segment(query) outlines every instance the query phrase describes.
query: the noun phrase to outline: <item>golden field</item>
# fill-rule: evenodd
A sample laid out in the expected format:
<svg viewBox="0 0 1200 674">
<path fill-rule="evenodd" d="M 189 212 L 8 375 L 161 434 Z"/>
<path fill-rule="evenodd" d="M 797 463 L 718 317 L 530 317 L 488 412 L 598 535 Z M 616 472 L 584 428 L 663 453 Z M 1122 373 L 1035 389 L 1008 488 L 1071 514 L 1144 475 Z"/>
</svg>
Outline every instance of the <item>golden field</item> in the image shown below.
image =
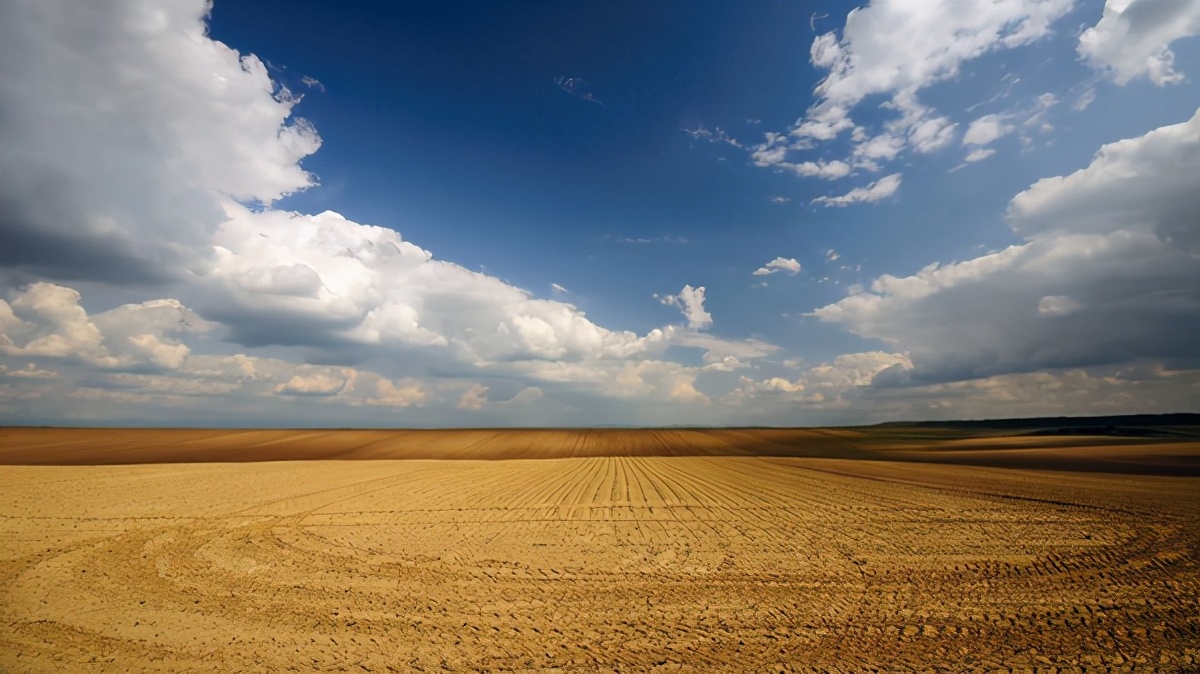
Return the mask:
<svg viewBox="0 0 1200 674">
<path fill-rule="evenodd" d="M 1200 444 L 1193 439 L 1004 436 L 948 430 L 820 430 L 268 431 L 0 429 L 0 652 L 1 672 L 186 671 L 1041 671 L 1200 671 Z"/>
</svg>

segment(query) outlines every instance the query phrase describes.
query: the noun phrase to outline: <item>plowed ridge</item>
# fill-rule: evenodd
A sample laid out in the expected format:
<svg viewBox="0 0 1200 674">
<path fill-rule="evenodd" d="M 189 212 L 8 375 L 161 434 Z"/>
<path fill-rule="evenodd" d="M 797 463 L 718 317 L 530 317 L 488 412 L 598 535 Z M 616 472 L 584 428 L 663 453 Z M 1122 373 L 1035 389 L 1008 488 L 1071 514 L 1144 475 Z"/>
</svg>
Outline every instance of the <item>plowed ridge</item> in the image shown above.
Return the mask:
<svg viewBox="0 0 1200 674">
<path fill-rule="evenodd" d="M 913 669 L 1059 671 L 1194 671 L 1200 664 L 1200 479 L 1072 473 L 785 457 L 626 457 L 500 461 L 389 461 L 0 468 L 0 672 L 189 670 L 198 671 L 852 671 Z"/>
</svg>

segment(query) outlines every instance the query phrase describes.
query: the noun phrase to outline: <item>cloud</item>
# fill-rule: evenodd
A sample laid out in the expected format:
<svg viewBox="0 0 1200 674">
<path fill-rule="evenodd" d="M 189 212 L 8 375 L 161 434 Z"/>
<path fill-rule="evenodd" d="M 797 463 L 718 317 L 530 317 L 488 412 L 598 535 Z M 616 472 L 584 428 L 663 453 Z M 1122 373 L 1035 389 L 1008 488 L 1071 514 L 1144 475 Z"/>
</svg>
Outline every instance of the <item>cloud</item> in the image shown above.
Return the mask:
<svg viewBox="0 0 1200 674">
<path fill-rule="evenodd" d="M 396 349 L 428 350 L 459 362 L 474 363 L 520 359 L 582 359 L 600 357 L 629 357 L 649 351 L 651 343 L 631 332 L 616 332 L 597 325 L 570 303 L 533 298 L 530 293 L 495 278 L 435 258 L 427 251 L 405 240 L 394 230 L 355 223 L 333 212 L 310 215 L 272 211 L 255 212 L 233 203 L 226 203 L 228 219 L 214 236 L 215 263 L 194 288 L 200 313 L 229 327 L 231 341 L 247 346 L 277 345 L 345 348 L 367 354 Z"/>
<path fill-rule="evenodd" d="M 720 127 L 710 130 L 702 125 L 698 125 L 692 129 L 683 128 L 682 131 L 694 140 L 705 141 L 713 143 L 720 142 L 728 144 L 735 147 L 741 148 L 742 144 L 738 141 L 730 136 Z"/>
<path fill-rule="evenodd" d="M 971 163 L 981 161 L 995 154 L 996 150 L 991 148 L 977 148 L 968 153 L 963 161 Z"/>
<path fill-rule="evenodd" d="M 320 396 L 336 394 L 341 391 L 347 382 L 347 378 L 318 374 L 314 374 L 306 376 L 295 375 L 286 382 L 279 385 L 275 388 L 275 392 L 286 395 L 315 395 Z"/>
<path fill-rule="evenodd" d="M 795 402 L 801 402 L 811 405 L 839 406 L 848 399 L 862 395 L 856 390 L 875 386 L 881 373 L 893 371 L 905 372 L 912 367 L 911 361 L 904 354 L 874 351 L 839 355 L 832 362 L 818 364 L 804 369 L 794 380 L 776 376 L 757 381 L 745 376 L 741 380 L 741 385 L 728 396 L 734 401 L 744 398 L 756 398 L 764 394 L 774 397 L 783 396 Z M 801 366 L 797 361 L 792 367 Z"/>
<path fill-rule="evenodd" d="M 730 358 L 745 361 L 764 357 L 777 351 L 778 347 L 758 339 L 750 338 L 742 340 L 725 339 L 708 334 L 692 331 L 674 331 L 669 336 L 670 344 L 705 350 L 702 359 L 705 364 L 725 362 Z"/>
<path fill-rule="evenodd" d="M 0 135 L 0 213 L 0 265 L 60 279 L 98 279 L 118 283 L 161 281 L 201 267 L 207 257 L 209 237 L 222 219 L 219 198 L 267 203 L 316 183 L 297 163 L 318 148 L 321 140 L 310 124 L 291 115 L 296 98 L 273 84 L 262 61 L 207 38 L 205 20 L 209 8 L 206 0 L 183 0 L 166 4 L 106 0 L 83 7 L 54 2 L 5 3 L 0 11 L 0 108 L 5 111 Z"/>
<path fill-rule="evenodd" d="M 1144 76 L 1157 85 L 1177 84 L 1184 80 L 1184 74 L 1175 70 L 1174 55 L 1168 46 L 1179 39 L 1200 34 L 1200 0 L 1107 0 L 1102 17 L 1095 26 L 1089 28 L 1080 35 L 1077 48 L 1079 54 L 1095 67 L 1104 71 L 1118 84 L 1123 85 L 1138 77 Z"/>
<path fill-rule="evenodd" d="M 791 198 L 780 196 L 775 196 L 770 199 L 771 203 L 778 205 L 781 205 L 789 202 Z"/>
<path fill-rule="evenodd" d="M 1089 86 L 1083 91 L 1072 106 L 1072 109 L 1078 112 L 1085 110 L 1096 100 L 1096 91 L 1094 86 Z"/>
<path fill-rule="evenodd" d="M 619 237 L 612 240 L 618 243 L 627 244 L 685 244 L 689 243 L 689 238 L 681 236 L 662 235 L 651 237 Z M 602 240 L 610 238 L 606 235 Z"/>
<path fill-rule="evenodd" d="M 705 287 L 694 287 L 686 284 L 679 294 L 675 295 L 656 296 L 662 304 L 679 308 L 687 320 L 687 328 L 702 330 L 712 326 L 713 320 L 711 315 L 704 309 L 705 293 Z"/>
<path fill-rule="evenodd" d="M 1037 307 L 1037 311 L 1039 315 L 1048 316 L 1064 316 L 1075 312 L 1081 308 L 1081 304 L 1070 297 L 1062 295 L 1048 295 L 1041 298 L 1038 302 Z"/>
<path fill-rule="evenodd" d="M 908 2 L 901 0 L 876 0 L 849 13 L 840 37 L 831 31 L 814 39 L 809 53 L 813 66 L 829 72 L 814 91 L 818 99 L 789 133 L 794 138 L 828 141 L 856 127 L 850 116 L 852 109 L 869 96 L 891 96 L 886 105 L 899 115 L 885 123 L 886 132 L 869 138 L 860 133 L 856 155 L 866 158 L 893 159 L 906 144 L 921 152 L 931 152 L 948 144 L 953 138 L 954 124 L 917 101 L 917 94 L 926 87 L 957 75 L 961 64 L 987 53 L 1029 44 L 1050 34 L 1050 25 L 1072 7 L 1072 0 L 1003 0 L 988 3 Z"/>
<path fill-rule="evenodd" d="M 1101 147 L 1089 165 L 1070 175 L 1042 179 L 1010 200 L 1008 223 L 1026 242 L 992 254 L 947 265 L 932 264 L 908 277 L 881 276 L 865 292 L 813 311 L 816 317 L 908 352 L 913 362 L 913 382 L 943 381 L 1056 368 L 1091 367 L 1157 359 L 1184 367 L 1200 359 L 1193 336 L 1200 333 L 1200 299 L 1195 280 L 1200 277 L 1200 226 L 1194 214 L 1200 211 L 1200 110 L 1190 120 Z"/>
<path fill-rule="evenodd" d="M 570 292 L 563 286 L 557 283 L 551 283 L 551 288 L 553 292 L 563 294 Z"/>
<path fill-rule="evenodd" d="M 869 160 L 891 160 L 897 157 L 904 147 L 906 141 L 902 137 L 888 133 L 884 133 L 858 143 L 854 148 L 854 156 Z"/>
<path fill-rule="evenodd" d="M 767 263 L 762 267 L 754 271 L 752 275 L 759 276 L 772 274 L 780 271 L 784 271 L 791 275 L 798 273 L 801 269 L 801 264 L 794 259 L 789 259 L 778 257 Z"/>
<path fill-rule="evenodd" d="M 862 202 L 874 203 L 892 196 L 900 186 L 901 180 L 901 173 L 896 173 L 881 178 L 865 187 L 853 189 L 843 195 L 832 197 L 818 197 L 811 202 L 815 204 L 819 203 L 827 207 L 834 206 L 845 206 L 853 203 Z"/>
<path fill-rule="evenodd" d="M 742 415 L 764 415 L 767 419 L 803 410 L 806 417 L 825 424 L 862 423 L 918 419 L 971 419 L 1017 417 L 1098 415 L 1129 413 L 1161 413 L 1165 410 L 1193 410 L 1195 391 L 1200 384 L 1200 370 L 1168 370 L 1154 366 L 1073 368 L 1050 371 L 1005 374 L 944 383 L 912 383 L 904 380 L 906 369 L 901 355 L 891 354 L 898 361 L 877 371 L 867 384 L 851 385 L 846 378 L 838 385 L 821 388 L 805 374 L 796 379 L 772 378 L 759 381 L 743 378 L 740 387 L 723 400 L 731 406 L 742 406 Z M 889 354 L 881 354 L 877 366 L 886 362 Z"/>
<path fill-rule="evenodd" d="M 375 396 L 367 400 L 367 404 L 402 408 L 421 404 L 427 400 L 428 395 L 420 383 L 410 379 L 399 382 L 394 382 L 388 379 L 382 379 L 376 385 Z"/>
<path fill-rule="evenodd" d="M 59 376 L 57 372 L 40 368 L 34 363 L 28 363 L 24 368 L 14 369 L 10 369 L 6 366 L 0 365 L 0 376 L 23 378 L 51 378 Z"/>
<path fill-rule="evenodd" d="M 1016 129 L 1014 125 L 1007 123 L 1002 115 L 991 114 L 979 118 L 972 122 L 963 137 L 963 144 L 970 145 L 986 145 L 1010 133 Z"/>
<path fill-rule="evenodd" d="M 1073 0 L 1000 0 L 984 3 L 935 2 L 915 3 L 904 0 L 875 0 L 849 13 L 841 33 L 829 32 L 814 38 L 810 50 L 811 65 L 828 73 L 815 89 L 815 101 L 785 133 L 767 132 L 764 142 L 751 147 L 751 160 L 755 165 L 790 171 L 802 177 L 840 179 L 858 171 L 876 172 L 908 151 L 925 154 L 950 146 L 957 136 L 957 124 L 919 100 L 919 94 L 930 86 L 957 76 L 963 64 L 988 53 L 1025 46 L 1049 35 L 1051 24 L 1072 9 Z M 793 157 L 836 139 L 850 131 L 851 152 L 843 159 L 800 160 Z M 851 114 L 864 100 L 885 97 L 878 107 L 893 113 L 872 126 L 856 123 Z M 968 135 L 969 143 L 982 139 L 982 126 Z M 831 198 L 820 203 L 843 205 L 849 201 Z"/>
<path fill-rule="evenodd" d="M 773 168 L 779 171 L 788 171 L 800 177 L 816 177 L 832 181 L 852 174 L 853 168 L 849 163 L 839 160 L 827 160 L 792 162 L 787 160 L 788 152 L 794 149 L 807 149 L 807 145 L 799 145 L 789 142 L 787 137 L 781 134 L 768 133 L 766 142 L 751 147 L 750 161 L 756 166 Z"/>
<path fill-rule="evenodd" d="M 301 82 L 307 87 L 318 90 L 322 93 L 326 93 L 326 89 L 322 82 L 313 77 L 305 75 L 301 77 Z"/>
<path fill-rule="evenodd" d="M 90 317 L 80 304 L 81 295 L 73 289 L 51 283 L 39 282 L 10 295 L 10 301 L 0 300 L 0 354 L 21 357 L 36 357 L 68 361 L 105 369 L 152 368 L 173 369 L 179 367 L 191 350 L 178 339 L 185 333 L 204 333 L 213 326 L 174 300 L 160 300 L 122 306 Z"/>
<path fill-rule="evenodd" d="M 604 103 L 594 95 L 589 84 L 581 78 L 575 77 L 558 76 L 554 78 L 554 83 L 558 86 L 560 90 L 582 100 L 605 107 Z"/>
<path fill-rule="evenodd" d="M 476 384 L 467 389 L 461 396 L 457 404 L 457 408 L 463 410 L 477 410 L 482 409 L 484 405 L 488 403 L 487 393 L 490 389 L 486 386 Z"/>
</svg>

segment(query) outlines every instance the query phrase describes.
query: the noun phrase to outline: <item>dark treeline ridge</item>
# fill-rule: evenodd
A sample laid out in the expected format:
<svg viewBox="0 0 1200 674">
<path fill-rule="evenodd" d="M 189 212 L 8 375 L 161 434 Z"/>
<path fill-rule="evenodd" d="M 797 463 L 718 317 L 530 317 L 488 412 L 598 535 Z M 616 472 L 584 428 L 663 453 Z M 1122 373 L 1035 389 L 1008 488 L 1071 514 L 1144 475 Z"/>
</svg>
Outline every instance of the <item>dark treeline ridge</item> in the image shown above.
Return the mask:
<svg viewBox="0 0 1200 674">
<path fill-rule="evenodd" d="M 1048 431 L 1076 429 L 1081 430 L 1101 430 L 1106 429 L 1191 427 L 1200 429 L 1200 413 L 1172 413 L 1168 414 L 1148 414 L 1083 417 L 1051 417 L 966 420 L 888 422 L 866 427 L 879 429 L 900 428 L 982 430 Z"/>
</svg>

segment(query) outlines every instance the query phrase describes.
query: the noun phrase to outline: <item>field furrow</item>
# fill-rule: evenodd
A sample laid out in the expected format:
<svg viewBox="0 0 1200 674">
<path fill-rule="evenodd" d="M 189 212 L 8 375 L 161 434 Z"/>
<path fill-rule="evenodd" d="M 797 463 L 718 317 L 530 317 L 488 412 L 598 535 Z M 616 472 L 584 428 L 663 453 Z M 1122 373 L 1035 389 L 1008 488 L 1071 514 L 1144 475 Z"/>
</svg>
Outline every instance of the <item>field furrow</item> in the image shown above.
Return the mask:
<svg viewBox="0 0 1200 674">
<path fill-rule="evenodd" d="M 601 456 L 606 434 L 564 433 L 539 442 L 564 442 L 578 458 L 491 461 L 437 460 L 0 468 L 0 625 L 0 672 L 173 670 L 262 671 L 842 671 L 923 669 L 935 661 L 949 671 L 1196 671 L 1200 664 L 1200 482 L 1197 478 L 1024 470 L 902 462 L 754 456 Z M 620 441 L 622 451 L 696 441 L 698 433 L 665 431 Z M 462 451 L 469 454 L 498 436 L 478 431 Z M 259 445 L 280 439 L 266 432 L 242 437 Z M 298 442 L 329 441 L 315 431 Z M 392 451 L 377 437 L 372 451 Z"/>
</svg>

